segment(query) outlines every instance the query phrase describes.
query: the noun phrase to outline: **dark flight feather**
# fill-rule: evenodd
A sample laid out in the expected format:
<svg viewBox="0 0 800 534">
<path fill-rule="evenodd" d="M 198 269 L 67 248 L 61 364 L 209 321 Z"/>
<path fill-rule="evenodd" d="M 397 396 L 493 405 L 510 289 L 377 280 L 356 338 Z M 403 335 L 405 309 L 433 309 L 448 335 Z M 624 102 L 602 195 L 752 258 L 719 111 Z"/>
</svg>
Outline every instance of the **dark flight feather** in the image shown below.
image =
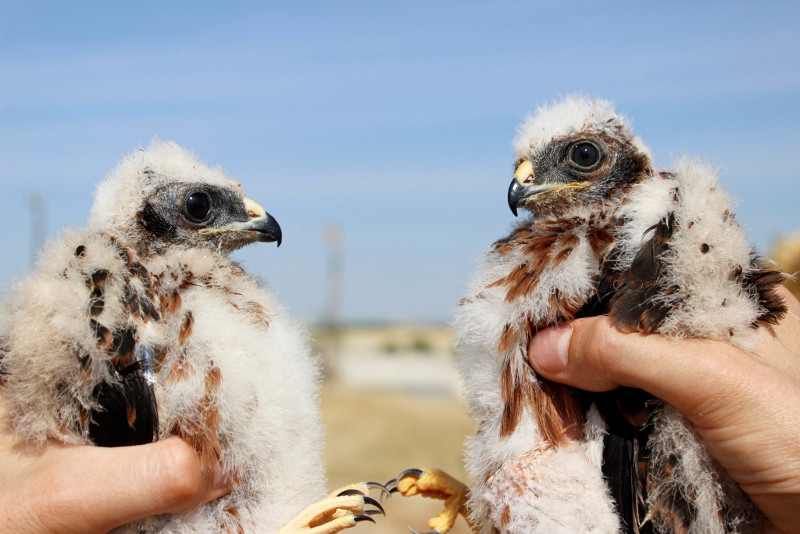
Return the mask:
<svg viewBox="0 0 800 534">
<path fill-rule="evenodd" d="M 155 441 L 158 436 L 158 413 L 153 389 L 147 378 L 147 371 L 148 362 L 142 359 L 119 370 L 114 370 L 111 379 L 95 385 L 93 395 L 99 407 L 90 411 L 88 431 L 92 442 L 99 446 L 111 447 L 146 444 Z"/>
</svg>

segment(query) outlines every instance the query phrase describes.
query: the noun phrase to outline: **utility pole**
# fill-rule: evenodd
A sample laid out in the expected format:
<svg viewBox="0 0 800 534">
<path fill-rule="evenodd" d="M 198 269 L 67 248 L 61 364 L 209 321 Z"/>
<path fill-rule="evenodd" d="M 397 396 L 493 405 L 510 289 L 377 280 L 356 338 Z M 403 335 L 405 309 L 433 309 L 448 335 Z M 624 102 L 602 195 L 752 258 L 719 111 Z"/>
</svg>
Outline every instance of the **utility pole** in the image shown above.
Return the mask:
<svg viewBox="0 0 800 534">
<path fill-rule="evenodd" d="M 44 196 L 37 191 L 29 193 L 29 202 L 28 202 L 30 218 L 30 236 L 29 240 L 30 252 L 30 261 L 31 269 L 35 265 L 38 255 L 38 251 L 42 246 L 46 238 L 47 230 L 47 221 L 46 204 Z"/>
<path fill-rule="evenodd" d="M 324 237 L 326 245 L 326 283 L 325 306 L 323 324 L 323 354 L 324 376 L 329 380 L 335 380 L 340 341 L 343 273 L 342 231 L 336 223 L 329 223 L 324 230 Z"/>
</svg>

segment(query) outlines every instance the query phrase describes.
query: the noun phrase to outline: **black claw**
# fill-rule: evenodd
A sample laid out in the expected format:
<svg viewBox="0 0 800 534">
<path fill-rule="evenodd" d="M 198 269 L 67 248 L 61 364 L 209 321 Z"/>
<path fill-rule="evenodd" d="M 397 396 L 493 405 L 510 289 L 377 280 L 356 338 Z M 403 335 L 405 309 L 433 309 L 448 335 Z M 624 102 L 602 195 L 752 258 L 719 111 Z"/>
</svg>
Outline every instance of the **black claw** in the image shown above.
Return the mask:
<svg viewBox="0 0 800 534">
<path fill-rule="evenodd" d="M 362 483 L 370 489 L 378 489 L 380 492 L 380 499 L 383 500 L 384 496 L 389 497 L 391 496 L 390 492 L 387 487 L 382 484 L 375 482 L 370 481 Z"/>
<path fill-rule="evenodd" d="M 385 515 L 385 513 L 379 510 L 365 510 L 363 513 L 370 516 L 380 514 Z"/>
<path fill-rule="evenodd" d="M 418 478 L 422 476 L 424 473 L 424 471 L 420 469 L 414 468 L 410 469 L 408 469 L 402 472 L 397 478 L 397 480 L 401 480 L 407 476 L 414 476 Z"/>
<path fill-rule="evenodd" d="M 417 531 L 410 526 L 408 526 L 409 531 L 414 534 L 440 534 L 439 530 L 435 530 L 427 532 L 423 532 Z"/>
<path fill-rule="evenodd" d="M 354 515 L 353 518 L 355 522 L 369 521 L 375 523 L 374 519 L 367 515 Z"/>
<path fill-rule="evenodd" d="M 397 482 L 402 479 L 408 476 L 414 476 L 418 478 L 424 474 L 423 470 L 415 468 L 404 470 L 397 478 L 392 479 L 386 483 L 385 487 L 390 494 L 397 491 Z"/>
<path fill-rule="evenodd" d="M 364 496 L 364 503 L 367 504 L 374 506 L 379 510 L 377 511 L 385 516 L 385 512 L 383 508 L 379 502 L 367 496 Z"/>
<path fill-rule="evenodd" d="M 354 495 L 358 495 L 365 496 L 365 493 L 359 490 L 355 489 L 347 489 L 337 494 L 337 497 Z"/>
<path fill-rule="evenodd" d="M 366 495 L 359 490 L 355 489 L 349 489 L 341 492 L 336 496 L 339 497 L 355 495 L 358 495 L 362 497 L 364 504 L 375 506 L 378 510 L 375 512 L 385 515 L 385 511 L 379 502 L 372 498 Z"/>
</svg>

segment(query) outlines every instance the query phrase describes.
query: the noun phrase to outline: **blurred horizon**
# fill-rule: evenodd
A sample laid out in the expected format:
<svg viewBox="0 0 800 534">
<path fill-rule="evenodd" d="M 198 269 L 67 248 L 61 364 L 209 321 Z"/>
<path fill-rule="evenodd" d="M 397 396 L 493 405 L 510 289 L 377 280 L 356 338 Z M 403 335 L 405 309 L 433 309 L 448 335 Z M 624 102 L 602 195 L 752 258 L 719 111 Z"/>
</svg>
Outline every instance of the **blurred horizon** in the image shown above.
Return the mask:
<svg viewBox="0 0 800 534">
<path fill-rule="evenodd" d="M 800 159 L 792 156 L 800 141 L 800 4 L 788 1 L 645 4 L 626 2 L 365 2 L 244 2 L 222 6 L 209 2 L 74 3 L 4 1 L 0 3 L 0 194 L 4 200 L 5 224 L 0 225 L 0 293 L 4 295 L 31 269 L 32 247 L 88 220 L 94 187 L 120 158 L 156 138 L 175 140 L 212 166 L 220 166 L 279 221 L 285 233 L 282 247 L 254 245 L 235 254 L 245 267 L 271 285 L 293 313 L 312 323 L 378 324 L 397 321 L 447 323 L 484 253 L 514 222 L 504 197 L 511 174 L 511 143 L 518 123 L 538 106 L 574 92 L 613 100 L 653 152 L 657 165 L 668 168 L 674 155 L 694 154 L 718 168 L 722 185 L 739 200 L 738 214 L 756 247 L 766 255 L 779 239 L 800 231 Z M 333 227 L 340 232 L 338 256 L 332 261 L 325 234 Z M 326 273 L 332 268 L 340 273 L 332 291 Z"/>
</svg>

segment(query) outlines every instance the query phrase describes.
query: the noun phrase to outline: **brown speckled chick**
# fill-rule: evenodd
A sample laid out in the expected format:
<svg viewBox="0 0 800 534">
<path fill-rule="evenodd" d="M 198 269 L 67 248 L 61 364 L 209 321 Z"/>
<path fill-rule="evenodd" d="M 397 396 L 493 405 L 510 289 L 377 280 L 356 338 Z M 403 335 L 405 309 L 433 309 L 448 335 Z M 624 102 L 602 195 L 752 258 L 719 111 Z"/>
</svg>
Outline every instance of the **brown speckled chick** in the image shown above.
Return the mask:
<svg viewBox="0 0 800 534">
<path fill-rule="evenodd" d="M 473 481 L 465 508 L 457 501 L 451 507 L 467 511 L 472 524 L 479 532 L 528 533 L 573 532 L 614 533 L 712 533 L 757 532 L 761 516 L 745 495 L 710 456 L 691 425 L 676 409 L 638 389 L 622 388 L 603 393 L 586 392 L 540 378 L 528 364 L 531 337 L 539 330 L 585 316 L 607 314 L 620 331 L 656 332 L 673 337 L 702 337 L 726 341 L 745 348 L 754 342 L 757 325 L 779 321 L 786 307 L 772 291 L 783 275 L 762 266 L 734 215 L 732 199 L 720 188 L 714 171 L 696 159 L 680 158 L 669 172 L 655 169 L 649 151 L 607 101 L 574 96 L 541 108 L 521 125 L 514 146 L 516 171 L 508 191 L 509 206 L 529 213 L 490 249 L 457 312 L 454 324 L 460 370 L 478 431 L 467 443 L 466 465 Z M 419 478 L 435 489 L 426 470 Z"/>
<path fill-rule="evenodd" d="M 205 166 L 175 143 L 157 141 L 123 159 L 98 188 L 88 229 L 69 230 L 42 251 L 35 273 L 21 281 L 0 315 L 2 389 L 13 423 L 13 431 L 36 445 L 48 439 L 105 446 L 137 445 L 176 434 L 194 446 L 206 471 L 221 467 L 234 483 L 232 493 L 185 515 L 152 517 L 121 528 L 119 532 L 279 532 L 333 533 L 369 517 L 363 509 L 373 501 L 364 495 L 351 493 L 314 503 L 326 496 L 321 451 L 322 428 L 318 404 L 319 365 L 308 349 L 305 327 L 290 317 L 271 293 L 228 257 L 230 252 L 252 242 L 281 242 L 281 227 L 261 206 L 244 197 L 242 188 L 219 169 Z"/>
</svg>

